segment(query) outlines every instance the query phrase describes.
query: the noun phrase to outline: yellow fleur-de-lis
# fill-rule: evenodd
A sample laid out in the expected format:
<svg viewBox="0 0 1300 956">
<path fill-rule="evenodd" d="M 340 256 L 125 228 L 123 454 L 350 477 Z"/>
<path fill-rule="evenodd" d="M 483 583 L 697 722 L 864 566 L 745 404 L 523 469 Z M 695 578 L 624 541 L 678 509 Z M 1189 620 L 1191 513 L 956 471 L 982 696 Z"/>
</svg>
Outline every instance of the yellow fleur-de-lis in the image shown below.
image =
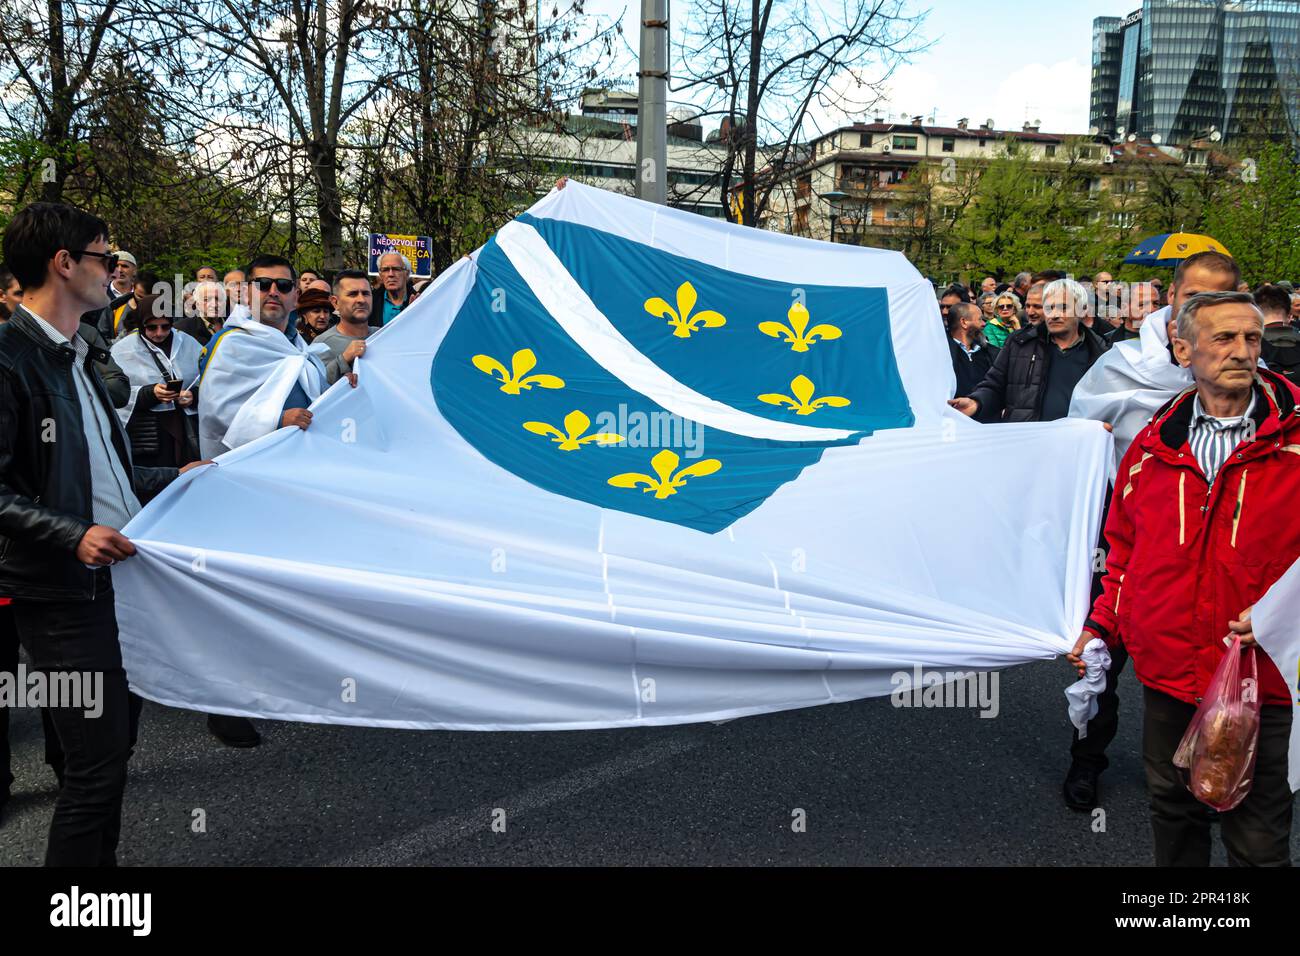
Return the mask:
<svg viewBox="0 0 1300 956">
<path fill-rule="evenodd" d="M 522 427 L 532 433 L 550 437 L 553 442 L 558 443 L 559 450 L 566 451 L 578 450 L 582 444 L 594 442 L 602 445 L 623 442 L 623 436 L 613 433 L 595 433 L 588 435 L 583 434 L 591 423 L 589 417 L 579 410 L 574 410 L 564 417 L 564 432 L 545 422 L 535 421 L 524 422 Z"/>
<path fill-rule="evenodd" d="M 527 375 L 537 364 L 536 356 L 531 349 L 526 348 L 515 352 L 511 361 L 512 368 L 509 373 L 500 361 L 486 354 L 473 355 L 472 364 L 484 373 L 499 378 L 502 383 L 500 390 L 508 394 L 515 395 L 534 386 L 550 389 L 559 389 L 565 386 L 564 380 L 558 376 L 547 374 Z"/>
<path fill-rule="evenodd" d="M 727 320 L 719 312 L 707 310 L 692 314 L 697 298 L 697 292 L 688 280 L 679 286 L 676 293 L 677 308 L 675 309 L 661 297 L 654 297 L 647 299 L 644 304 L 645 311 L 658 318 L 668 318 L 675 337 L 687 338 L 701 327 L 714 328 L 724 326 Z"/>
<path fill-rule="evenodd" d="M 623 488 L 635 488 L 644 483 L 643 492 L 655 491 L 655 499 L 663 499 L 677 493 L 677 489 L 683 486 L 688 478 L 710 475 L 721 469 L 722 461 L 715 459 L 704 459 L 677 471 L 680 460 L 679 456 L 670 450 L 664 449 L 654 456 L 650 464 L 656 475 L 629 472 L 616 475 L 608 479 L 608 485 Z"/>
<path fill-rule="evenodd" d="M 802 374 L 795 377 L 789 384 L 793 397 L 777 393 L 768 393 L 757 396 L 760 401 L 774 405 L 787 405 L 799 415 L 808 415 L 823 407 L 844 407 L 851 404 L 849 399 L 839 396 L 825 396 L 812 400 L 815 388 L 811 380 Z"/>
<path fill-rule="evenodd" d="M 842 331 L 839 327 L 829 324 L 819 324 L 807 330 L 810 317 L 808 310 L 802 303 L 795 302 L 788 311 L 789 327 L 778 321 L 766 321 L 759 323 L 758 330 L 769 337 L 784 338 L 794 352 L 806 352 L 812 344 L 822 340 L 836 339 L 842 336 Z"/>
</svg>

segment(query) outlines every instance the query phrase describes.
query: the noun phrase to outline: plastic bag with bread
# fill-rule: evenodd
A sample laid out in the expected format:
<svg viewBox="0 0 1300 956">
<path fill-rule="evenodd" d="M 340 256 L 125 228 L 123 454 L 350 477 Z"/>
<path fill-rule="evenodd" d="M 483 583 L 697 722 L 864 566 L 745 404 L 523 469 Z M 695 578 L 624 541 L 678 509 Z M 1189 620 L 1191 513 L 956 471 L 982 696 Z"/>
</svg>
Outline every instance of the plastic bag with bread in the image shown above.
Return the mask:
<svg viewBox="0 0 1300 956">
<path fill-rule="evenodd" d="M 1235 638 L 1216 671 L 1201 704 L 1185 732 L 1173 759 L 1190 791 L 1197 800 L 1219 811 L 1232 810 L 1250 793 L 1256 761 L 1260 717 L 1255 647 L 1251 647 L 1243 654 L 1239 638 Z M 1243 658 L 1249 659 L 1249 675 L 1243 675 Z"/>
</svg>

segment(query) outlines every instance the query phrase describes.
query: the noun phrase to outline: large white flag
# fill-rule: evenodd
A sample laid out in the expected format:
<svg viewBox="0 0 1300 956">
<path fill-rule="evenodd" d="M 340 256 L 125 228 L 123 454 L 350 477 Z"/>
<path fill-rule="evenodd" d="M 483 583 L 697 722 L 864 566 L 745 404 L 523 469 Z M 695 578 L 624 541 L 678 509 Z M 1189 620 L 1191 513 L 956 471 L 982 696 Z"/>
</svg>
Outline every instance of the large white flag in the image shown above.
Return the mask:
<svg viewBox="0 0 1300 956">
<path fill-rule="evenodd" d="M 1291 692 L 1292 720 L 1289 750 L 1289 781 L 1292 791 L 1300 791 L 1300 561 L 1297 561 L 1252 608 L 1253 630 L 1260 645 L 1276 665 Z"/>
<path fill-rule="evenodd" d="M 1101 498 L 1111 458 L 1110 436 L 1095 422 L 981 426 L 947 409 L 954 379 L 932 288 L 900 254 L 768 234 L 572 184 L 547 196 L 476 253 L 443 274 L 415 305 L 371 339 L 355 389 L 341 382 L 314 404 L 310 430 L 280 429 L 180 478 L 126 528 L 140 554 L 114 570 L 124 655 L 132 688 L 153 700 L 194 709 L 306 721 L 455 729 L 573 729 L 718 719 L 890 693 L 895 673 L 995 669 L 1068 651 L 1085 617 Z"/>
</svg>

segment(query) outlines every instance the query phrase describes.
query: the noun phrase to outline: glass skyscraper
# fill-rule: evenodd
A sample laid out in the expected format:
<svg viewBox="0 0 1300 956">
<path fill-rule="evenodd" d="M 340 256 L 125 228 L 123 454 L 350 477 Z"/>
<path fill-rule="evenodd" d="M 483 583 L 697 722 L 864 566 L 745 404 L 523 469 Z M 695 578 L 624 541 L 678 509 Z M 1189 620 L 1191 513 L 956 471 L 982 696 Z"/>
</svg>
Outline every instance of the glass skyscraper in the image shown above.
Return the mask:
<svg viewBox="0 0 1300 956">
<path fill-rule="evenodd" d="M 1226 139 L 1263 135 L 1300 144 L 1300 0 L 1143 0 L 1142 7 L 1125 18 L 1105 17 L 1094 19 L 1090 121 L 1102 134 L 1158 136 L 1169 145 L 1207 137 L 1213 126 Z"/>
</svg>

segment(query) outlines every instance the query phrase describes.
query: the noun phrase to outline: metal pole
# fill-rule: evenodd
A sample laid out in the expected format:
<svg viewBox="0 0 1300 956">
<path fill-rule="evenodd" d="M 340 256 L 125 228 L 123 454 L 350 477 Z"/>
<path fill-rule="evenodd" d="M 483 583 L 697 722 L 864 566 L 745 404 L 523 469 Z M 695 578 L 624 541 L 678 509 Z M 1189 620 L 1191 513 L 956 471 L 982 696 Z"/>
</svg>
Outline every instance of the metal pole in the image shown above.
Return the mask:
<svg viewBox="0 0 1300 956">
<path fill-rule="evenodd" d="M 637 198 L 665 205 L 667 199 L 666 108 L 668 76 L 668 0 L 641 0 L 640 60 L 638 102 L 636 190 Z"/>
</svg>

